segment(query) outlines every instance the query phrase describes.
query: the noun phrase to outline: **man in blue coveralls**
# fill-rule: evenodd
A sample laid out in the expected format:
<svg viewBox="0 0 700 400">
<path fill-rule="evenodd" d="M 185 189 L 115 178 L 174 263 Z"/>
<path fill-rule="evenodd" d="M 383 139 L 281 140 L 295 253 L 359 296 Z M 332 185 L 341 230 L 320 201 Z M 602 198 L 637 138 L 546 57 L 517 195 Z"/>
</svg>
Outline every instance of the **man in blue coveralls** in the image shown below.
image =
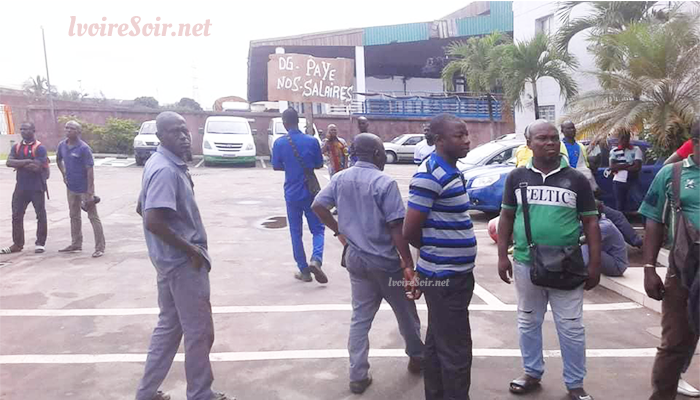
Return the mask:
<svg viewBox="0 0 700 400">
<path fill-rule="evenodd" d="M 295 274 L 295 278 L 304 282 L 312 282 L 312 273 L 319 283 L 327 283 L 328 279 L 321 269 L 323 258 L 325 227 L 310 207 L 315 197 L 309 190 L 306 181 L 305 170 L 319 169 L 323 167 L 323 158 L 319 142 L 312 136 L 306 135 L 298 128 L 299 118 L 297 111 L 289 107 L 282 115 L 283 123 L 288 133 L 274 142 L 272 154 L 273 170 L 285 172 L 284 190 L 287 209 L 287 215 L 291 237 L 294 258 L 300 271 Z M 313 236 L 313 251 L 309 263 L 307 261 L 302 238 L 303 233 L 302 219 L 305 214 L 311 232 Z"/>
</svg>

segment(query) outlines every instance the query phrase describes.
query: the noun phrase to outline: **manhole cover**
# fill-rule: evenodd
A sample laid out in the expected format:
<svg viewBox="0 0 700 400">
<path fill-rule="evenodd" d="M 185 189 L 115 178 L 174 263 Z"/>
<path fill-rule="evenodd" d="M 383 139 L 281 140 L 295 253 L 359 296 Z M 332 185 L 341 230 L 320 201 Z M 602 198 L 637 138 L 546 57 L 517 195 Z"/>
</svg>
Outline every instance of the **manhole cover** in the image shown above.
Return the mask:
<svg viewBox="0 0 700 400">
<path fill-rule="evenodd" d="M 258 225 L 260 228 L 267 229 L 281 229 L 287 227 L 287 218 L 284 216 L 272 216 L 259 222 Z"/>
</svg>

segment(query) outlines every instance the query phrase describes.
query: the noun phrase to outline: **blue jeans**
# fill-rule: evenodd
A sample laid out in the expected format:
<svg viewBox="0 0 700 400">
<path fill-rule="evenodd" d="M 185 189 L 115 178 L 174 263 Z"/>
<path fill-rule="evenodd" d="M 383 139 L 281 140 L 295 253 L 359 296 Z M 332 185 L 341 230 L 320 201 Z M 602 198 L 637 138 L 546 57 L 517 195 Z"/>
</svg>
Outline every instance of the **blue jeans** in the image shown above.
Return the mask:
<svg viewBox="0 0 700 400">
<path fill-rule="evenodd" d="M 583 285 L 573 290 L 562 290 L 542 287 L 534 285 L 530 279 L 530 266 L 519 262 L 515 260 L 514 267 L 515 283 L 518 301 L 518 325 L 519 341 L 525 374 L 540 380 L 544 373 L 544 366 L 542 334 L 542 326 L 548 302 L 551 306 L 555 324 L 557 330 L 563 362 L 563 376 L 565 385 L 569 390 L 583 387 L 583 383 L 586 373 L 586 360 L 585 329 L 582 322 L 583 310 Z"/>
<path fill-rule="evenodd" d="M 313 199 L 309 198 L 308 200 L 298 201 L 287 201 L 287 215 L 293 250 L 293 254 L 299 270 L 304 271 L 308 266 L 303 243 L 303 217 L 305 214 L 313 239 L 313 250 L 311 259 L 322 263 L 323 259 L 324 239 L 325 227 L 315 213 L 311 210 L 311 206 Z"/>
<path fill-rule="evenodd" d="M 621 182 L 613 181 L 613 192 L 615 200 L 616 210 L 623 212 L 627 207 L 630 184 L 627 182 Z"/>
</svg>

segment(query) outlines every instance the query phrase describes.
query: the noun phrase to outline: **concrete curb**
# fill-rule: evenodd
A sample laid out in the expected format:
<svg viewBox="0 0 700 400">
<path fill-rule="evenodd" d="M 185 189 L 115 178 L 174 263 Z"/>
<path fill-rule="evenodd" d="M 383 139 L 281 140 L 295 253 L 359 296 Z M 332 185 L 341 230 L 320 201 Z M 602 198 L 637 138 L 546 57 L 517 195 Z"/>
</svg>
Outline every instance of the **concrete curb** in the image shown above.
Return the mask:
<svg viewBox="0 0 700 400">
<path fill-rule="evenodd" d="M 645 307 L 656 312 L 661 313 L 661 302 L 648 297 L 644 289 L 644 273 L 643 268 L 628 268 L 622 277 L 613 277 L 601 276 L 600 285 Z M 662 267 L 656 268 L 658 274 L 663 278 L 666 275 L 670 251 L 663 249 L 659 252 L 658 262 Z"/>
</svg>

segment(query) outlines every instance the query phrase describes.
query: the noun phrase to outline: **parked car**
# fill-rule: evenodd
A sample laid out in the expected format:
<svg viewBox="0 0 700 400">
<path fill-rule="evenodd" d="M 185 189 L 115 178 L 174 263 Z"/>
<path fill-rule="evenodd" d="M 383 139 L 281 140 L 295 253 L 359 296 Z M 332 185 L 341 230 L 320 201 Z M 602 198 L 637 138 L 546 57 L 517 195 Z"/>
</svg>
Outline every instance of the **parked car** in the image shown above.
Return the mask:
<svg viewBox="0 0 700 400">
<path fill-rule="evenodd" d="M 142 123 L 136 137 L 135 137 L 133 142 L 135 161 L 138 166 L 143 166 L 152 153 L 156 151 L 160 141 L 156 135 L 156 120 L 150 120 Z M 192 161 L 192 154 L 191 150 L 186 155 L 186 161 Z M 190 134 L 190 140 L 191 138 L 191 132 Z"/>
<path fill-rule="evenodd" d="M 271 155 L 275 141 L 286 134 L 287 134 L 287 130 L 285 128 L 281 117 L 277 117 L 270 120 L 270 124 L 268 130 L 268 143 L 270 154 Z M 299 118 L 299 128 L 302 132 L 306 132 L 307 122 L 305 118 Z M 315 132 L 314 137 L 319 141 L 319 145 L 321 145 L 321 141 L 318 130 L 314 123 L 313 127 Z"/>
<path fill-rule="evenodd" d="M 213 164 L 243 164 L 250 167 L 255 167 L 256 161 L 256 148 L 252 130 L 247 118 L 228 116 L 212 116 L 207 118 L 203 131 L 203 146 L 204 162 L 205 166 L 209 166 Z"/>
<path fill-rule="evenodd" d="M 497 139 L 480 145 L 470 151 L 467 156 L 459 160 L 458 166 L 461 171 L 466 171 L 478 167 L 489 165 L 496 165 L 503 164 L 513 157 L 518 147 L 526 143 L 524 139 L 516 139 L 515 134 L 508 134 Z"/>
<path fill-rule="evenodd" d="M 425 139 L 425 134 L 404 134 L 395 138 L 390 142 L 385 142 L 384 147 L 387 157 L 387 163 L 406 162 L 413 162 L 414 153 L 416 145 Z"/>
<path fill-rule="evenodd" d="M 506 177 L 515 167 L 514 153 L 512 158 L 504 163 L 488 165 L 470 169 L 464 172 L 465 181 L 472 209 L 490 213 L 496 213 L 500 211 Z M 638 177 L 631 186 L 629 198 L 629 206 L 625 212 L 636 211 L 639 207 L 654 178 L 663 165 L 663 159 L 659 160 L 654 157 L 648 152 L 650 145 L 644 141 L 633 140 L 631 144 L 640 147 L 644 155 L 643 165 Z M 596 171 L 595 176 L 596 182 L 601 190 L 600 200 L 610 207 L 615 207 L 614 196 L 612 190 L 612 177 L 605 177 L 605 172 L 608 168 L 609 159 L 603 155 L 600 166 Z M 617 146 L 617 139 L 609 140 L 609 147 Z M 589 144 L 584 140 L 583 144 Z"/>
</svg>

